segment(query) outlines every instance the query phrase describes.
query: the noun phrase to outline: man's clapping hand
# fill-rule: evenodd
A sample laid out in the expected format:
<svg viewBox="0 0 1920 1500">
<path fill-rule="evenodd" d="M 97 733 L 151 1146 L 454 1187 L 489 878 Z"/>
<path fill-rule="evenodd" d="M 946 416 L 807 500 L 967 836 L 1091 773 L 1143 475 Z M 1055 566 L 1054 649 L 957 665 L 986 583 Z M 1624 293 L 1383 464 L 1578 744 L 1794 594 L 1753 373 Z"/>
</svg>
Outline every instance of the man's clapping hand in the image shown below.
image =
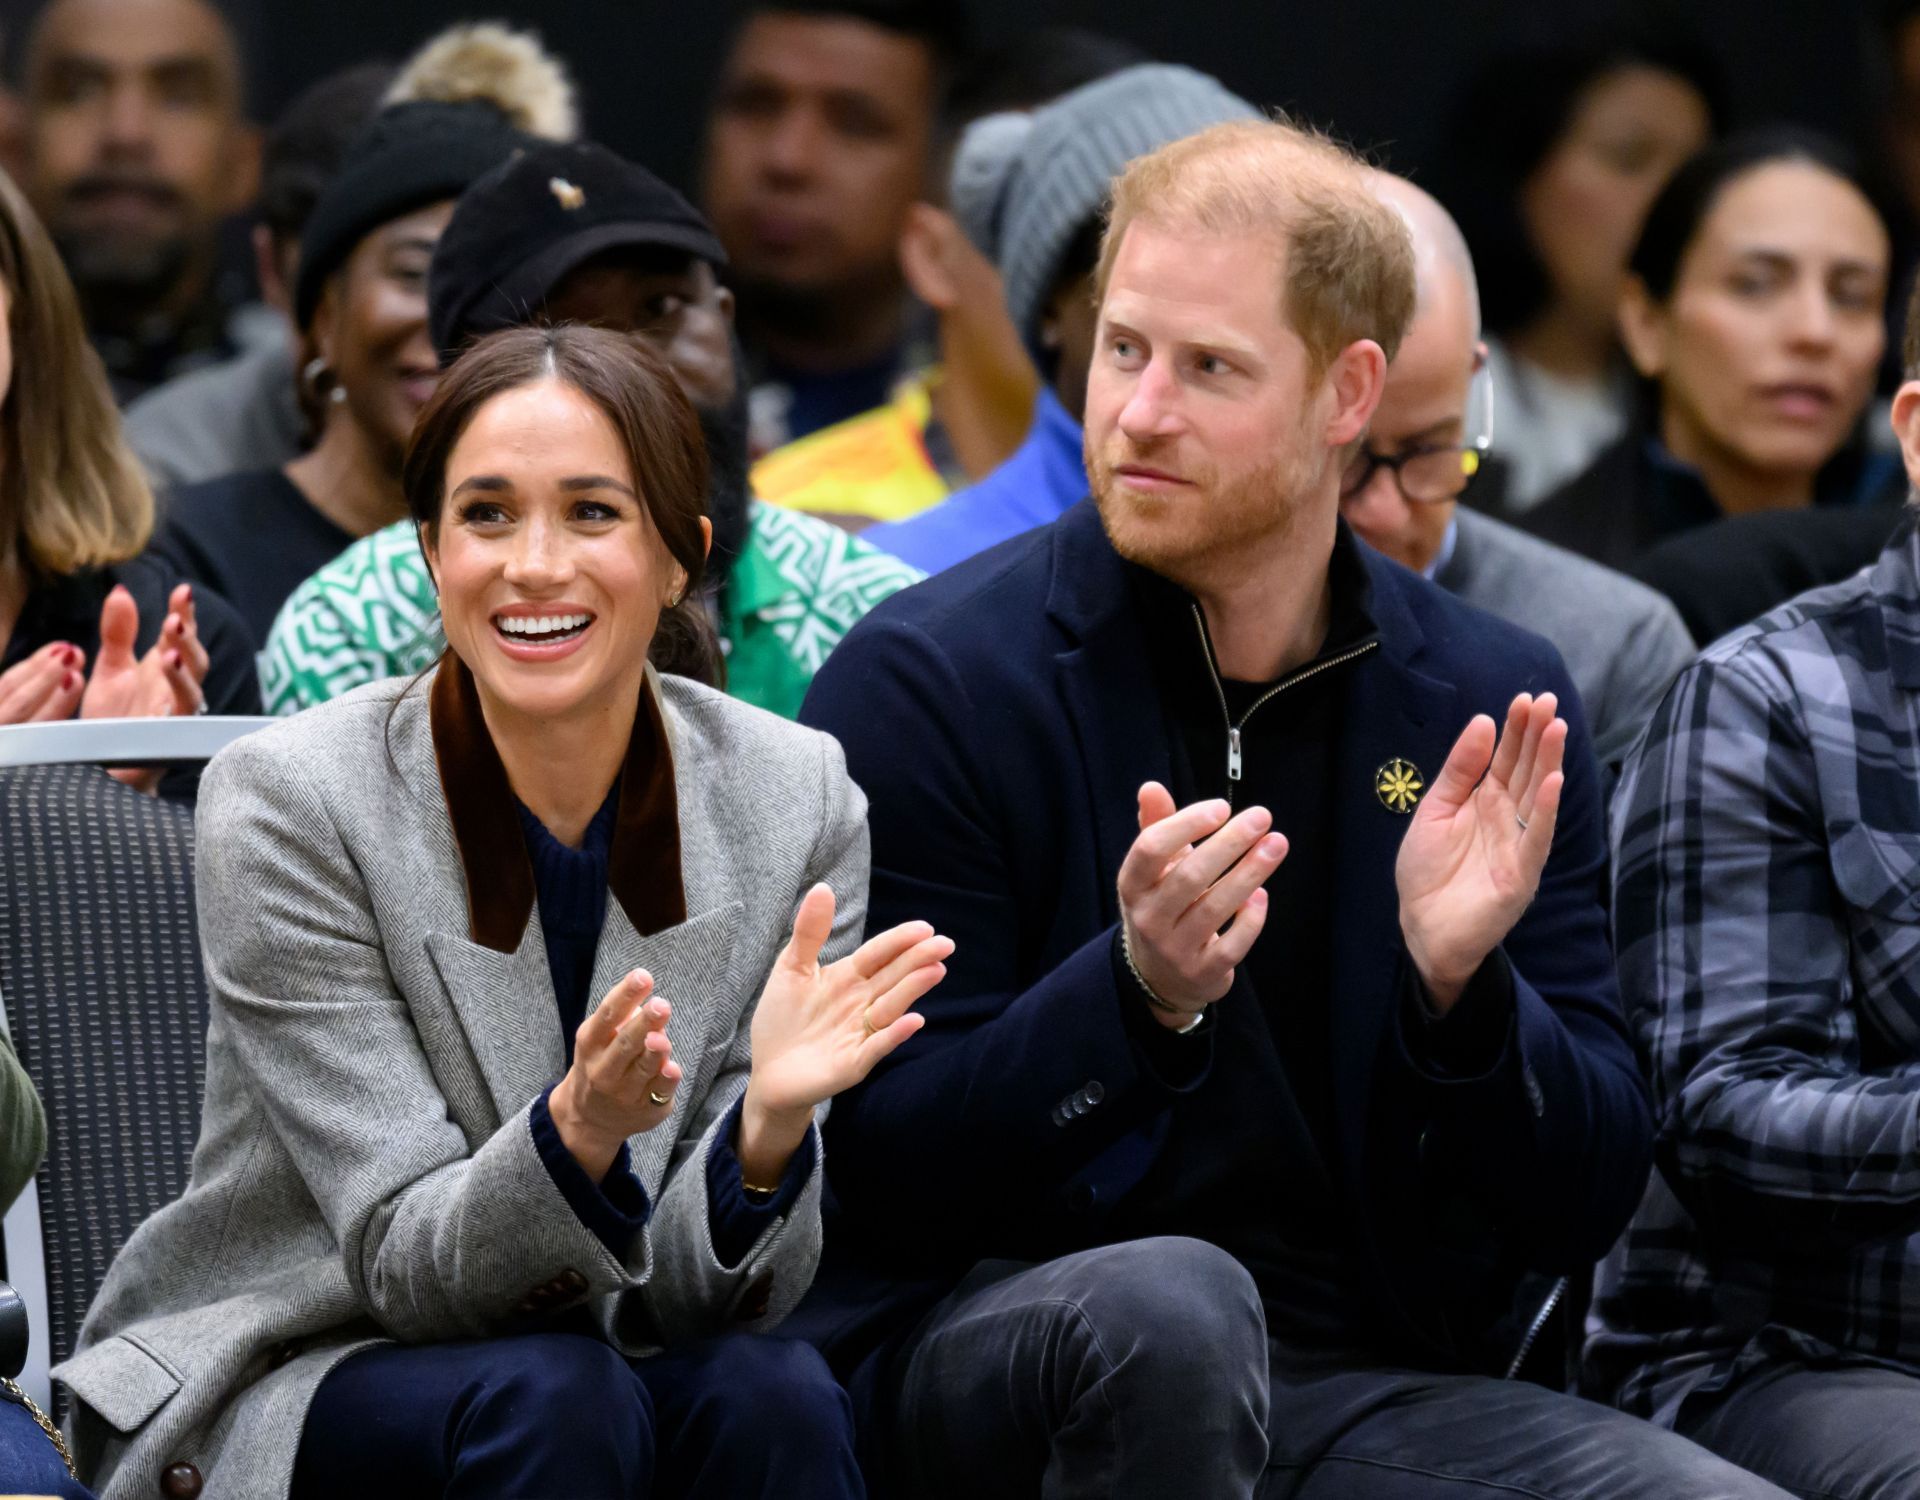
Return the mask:
<svg viewBox="0 0 1920 1500">
<path fill-rule="evenodd" d="M 1515 697 L 1496 747 L 1493 719 L 1479 714 L 1468 724 L 1414 815 L 1398 855 L 1396 870 L 1403 938 L 1434 1009 L 1444 1016 L 1486 959 L 1511 930 L 1532 900 L 1551 849 L 1564 779 L 1562 768 L 1569 726 L 1558 714 L 1554 695 Z"/>
<path fill-rule="evenodd" d="M 1212 801 L 1177 810 L 1168 789 L 1150 781 L 1138 793 L 1140 833 L 1120 867 L 1118 890 L 1127 947 L 1143 982 L 1174 1011 L 1153 1010 L 1155 1017 L 1172 1030 L 1186 1026 L 1193 1016 L 1228 993 L 1235 974 L 1264 925 L 1268 907 L 1264 884 L 1288 854 L 1286 837 L 1273 831 L 1268 810 L 1254 806 L 1233 817 L 1226 801 Z"/>
</svg>

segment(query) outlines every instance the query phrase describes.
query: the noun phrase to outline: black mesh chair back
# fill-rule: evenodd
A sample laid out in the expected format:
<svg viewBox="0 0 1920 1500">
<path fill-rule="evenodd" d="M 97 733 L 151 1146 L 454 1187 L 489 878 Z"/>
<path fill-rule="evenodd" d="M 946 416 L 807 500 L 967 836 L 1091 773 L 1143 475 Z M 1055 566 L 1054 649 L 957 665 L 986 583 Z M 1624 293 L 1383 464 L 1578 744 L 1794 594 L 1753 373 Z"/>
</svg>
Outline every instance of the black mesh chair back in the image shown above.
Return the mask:
<svg viewBox="0 0 1920 1500">
<path fill-rule="evenodd" d="M 49 1364 L 70 1354 L 86 1311 L 112 1258 L 141 1221 L 183 1191 L 199 1129 L 208 1005 L 194 913 L 192 812 L 180 805 L 136 794 L 91 766 L 59 765 L 0 770 L 0 987 L 14 1044 L 47 1109 L 50 1152 L 37 1178 L 49 1318 Z"/>
</svg>

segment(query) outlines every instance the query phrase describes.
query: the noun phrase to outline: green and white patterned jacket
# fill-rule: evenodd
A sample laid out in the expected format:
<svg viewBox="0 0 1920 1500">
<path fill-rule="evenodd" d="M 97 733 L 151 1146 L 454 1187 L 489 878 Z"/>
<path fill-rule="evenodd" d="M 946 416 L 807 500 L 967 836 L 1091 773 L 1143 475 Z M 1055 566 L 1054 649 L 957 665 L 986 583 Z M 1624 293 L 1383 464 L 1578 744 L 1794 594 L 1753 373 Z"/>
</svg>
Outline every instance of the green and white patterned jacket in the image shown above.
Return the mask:
<svg viewBox="0 0 1920 1500">
<path fill-rule="evenodd" d="M 789 718 L 795 717 L 813 675 L 854 623 L 878 602 L 924 577 L 918 570 L 818 518 L 753 501 L 746 547 L 733 568 L 720 627 L 731 695 Z M 263 701 L 269 714 L 290 715 L 375 680 L 417 673 L 438 658 L 445 645 L 434 590 L 411 523 L 401 521 L 354 544 L 294 591 L 279 615 L 259 659 Z"/>
</svg>

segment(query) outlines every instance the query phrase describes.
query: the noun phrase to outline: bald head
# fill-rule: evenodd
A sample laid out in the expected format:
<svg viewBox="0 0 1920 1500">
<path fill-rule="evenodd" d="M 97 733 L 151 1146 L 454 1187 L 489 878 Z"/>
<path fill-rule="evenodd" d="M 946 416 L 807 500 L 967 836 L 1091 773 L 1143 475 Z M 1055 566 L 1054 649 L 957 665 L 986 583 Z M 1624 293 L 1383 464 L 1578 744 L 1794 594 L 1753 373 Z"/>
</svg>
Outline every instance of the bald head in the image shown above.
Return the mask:
<svg viewBox="0 0 1920 1500">
<path fill-rule="evenodd" d="M 1364 485 L 1342 497 L 1342 514 L 1367 543 L 1418 572 L 1432 567 L 1442 551 L 1456 501 L 1424 499 L 1436 470 L 1458 481 L 1472 379 L 1482 361 L 1477 284 L 1468 247 L 1456 224 L 1436 199 L 1403 178 L 1370 169 L 1369 184 L 1376 197 L 1397 212 L 1410 231 L 1414 247 L 1416 304 L 1413 320 L 1387 372 L 1384 392 L 1365 441 L 1370 453 L 1388 460 L 1430 454 L 1395 471 L 1377 465 Z"/>
<path fill-rule="evenodd" d="M 1377 198 L 1398 212 L 1412 233 L 1415 253 L 1418 304 L 1422 307 L 1450 293 L 1460 299 L 1477 339 L 1480 326 L 1479 297 L 1475 272 L 1468 244 L 1454 219 L 1436 199 L 1408 179 L 1376 169 L 1369 170 L 1369 182 Z"/>
<path fill-rule="evenodd" d="M 94 321 L 139 323 L 195 299 L 211 269 L 220 219 L 247 208 L 257 184 L 257 144 L 243 119 L 240 57 L 232 30 L 209 0 L 51 0 L 37 19 L 26 50 L 27 192 L 52 231 Z"/>
</svg>

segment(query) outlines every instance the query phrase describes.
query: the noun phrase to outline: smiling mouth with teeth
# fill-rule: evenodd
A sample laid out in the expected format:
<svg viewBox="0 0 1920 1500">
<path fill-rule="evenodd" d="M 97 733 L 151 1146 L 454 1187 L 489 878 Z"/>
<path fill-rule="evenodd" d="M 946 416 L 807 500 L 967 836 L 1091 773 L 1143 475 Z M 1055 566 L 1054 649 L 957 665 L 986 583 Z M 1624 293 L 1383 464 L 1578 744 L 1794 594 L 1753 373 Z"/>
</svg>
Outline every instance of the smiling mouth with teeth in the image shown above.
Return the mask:
<svg viewBox="0 0 1920 1500">
<path fill-rule="evenodd" d="M 498 631 L 513 638 L 531 643 L 545 643 L 563 641 L 579 635 L 592 621 L 594 617 L 584 612 L 546 616 L 496 616 L 493 623 Z"/>
</svg>

